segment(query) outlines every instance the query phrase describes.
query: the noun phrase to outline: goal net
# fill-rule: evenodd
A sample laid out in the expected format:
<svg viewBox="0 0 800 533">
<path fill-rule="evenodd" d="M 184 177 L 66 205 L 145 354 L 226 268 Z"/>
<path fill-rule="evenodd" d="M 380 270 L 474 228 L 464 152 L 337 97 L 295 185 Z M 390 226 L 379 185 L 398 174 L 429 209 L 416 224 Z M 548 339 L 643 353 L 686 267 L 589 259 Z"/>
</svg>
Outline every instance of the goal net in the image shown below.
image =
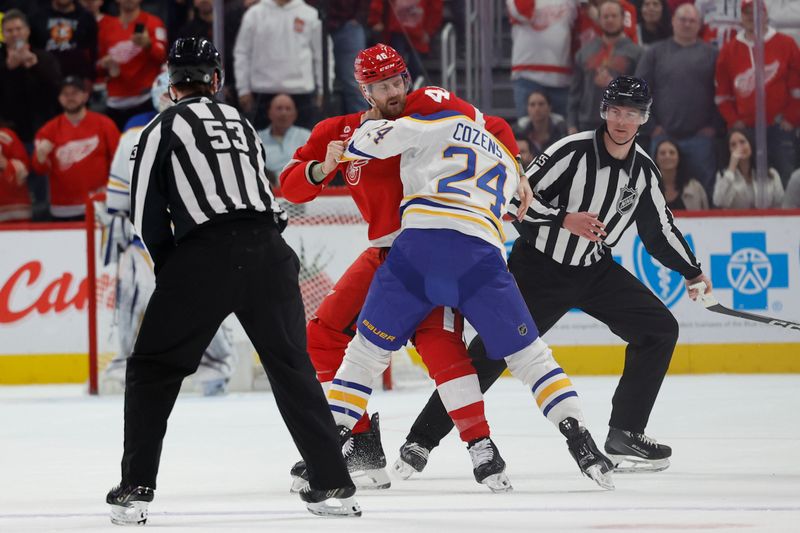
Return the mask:
<svg viewBox="0 0 800 533">
<path fill-rule="evenodd" d="M 367 225 L 346 189 L 330 188 L 312 202 L 305 204 L 294 204 L 279 198 L 281 205 L 289 213 L 290 223 L 282 235 L 296 252 L 301 262 L 299 280 L 306 313 L 306 321 L 310 320 L 324 298 L 347 268 L 369 244 L 367 237 Z M 106 378 L 106 369 L 120 351 L 119 326 L 120 315 L 116 306 L 117 284 L 117 263 L 107 263 L 103 258 L 106 233 L 100 224 L 90 223 L 96 202 L 104 200 L 102 196 L 94 196 L 87 206 L 87 233 L 89 272 L 89 293 L 96 295 L 89 303 L 89 324 L 90 392 L 94 394 L 122 392 L 120 385 Z M 225 327 L 230 333 L 237 360 L 235 370 L 228 387 L 230 391 L 267 390 L 268 383 L 255 351 L 235 317 L 226 318 Z M 383 388 L 412 386 L 427 382 L 426 372 L 413 347 L 394 353 L 391 368 L 383 376 Z"/>
</svg>

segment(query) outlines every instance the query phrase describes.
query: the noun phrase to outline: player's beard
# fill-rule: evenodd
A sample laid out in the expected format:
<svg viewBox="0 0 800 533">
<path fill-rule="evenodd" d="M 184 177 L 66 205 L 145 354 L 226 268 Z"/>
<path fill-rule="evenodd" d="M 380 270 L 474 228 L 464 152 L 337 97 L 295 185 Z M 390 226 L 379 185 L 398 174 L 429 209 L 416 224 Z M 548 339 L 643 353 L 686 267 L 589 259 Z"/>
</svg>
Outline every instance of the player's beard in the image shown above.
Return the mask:
<svg viewBox="0 0 800 533">
<path fill-rule="evenodd" d="M 384 118 L 395 118 L 401 115 L 404 111 L 406 100 L 406 95 L 404 94 L 389 99 L 382 103 L 374 103 Z"/>
</svg>

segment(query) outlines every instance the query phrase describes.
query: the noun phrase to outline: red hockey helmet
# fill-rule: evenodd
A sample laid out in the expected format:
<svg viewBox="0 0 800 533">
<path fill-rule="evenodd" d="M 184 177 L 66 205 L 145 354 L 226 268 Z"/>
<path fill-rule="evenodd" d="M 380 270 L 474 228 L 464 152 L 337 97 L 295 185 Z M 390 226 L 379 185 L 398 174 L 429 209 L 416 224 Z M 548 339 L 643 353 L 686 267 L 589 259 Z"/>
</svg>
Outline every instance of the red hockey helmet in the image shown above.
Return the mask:
<svg viewBox="0 0 800 533">
<path fill-rule="evenodd" d="M 357 82 L 361 85 L 365 85 L 388 79 L 398 75 L 407 74 L 407 67 L 401 55 L 393 48 L 384 44 L 378 44 L 359 52 L 355 60 L 354 69 L 354 75 Z"/>
</svg>

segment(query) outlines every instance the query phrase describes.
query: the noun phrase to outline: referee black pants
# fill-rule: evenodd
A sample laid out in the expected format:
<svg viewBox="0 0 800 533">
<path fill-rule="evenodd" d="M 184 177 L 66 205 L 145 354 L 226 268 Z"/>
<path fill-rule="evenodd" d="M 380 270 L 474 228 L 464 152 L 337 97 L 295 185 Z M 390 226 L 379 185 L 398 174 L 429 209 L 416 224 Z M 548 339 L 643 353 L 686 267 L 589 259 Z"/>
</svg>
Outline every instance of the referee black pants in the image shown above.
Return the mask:
<svg viewBox="0 0 800 533">
<path fill-rule="evenodd" d="M 678 322 L 659 299 L 637 279 L 608 255 L 598 263 L 589 267 L 564 266 L 538 251 L 522 237 L 515 242 L 508 264 L 542 336 L 572 308 L 578 308 L 607 325 L 617 335 L 627 342 L 624 370 L 612 401 L 613 406 L 609 426 L 635 432 L 643 432 L 669 365 L 678 336 Z M 407 438 L 430 447 L 436 446 L 454 425 L 435 392 L 413 425 Z M 506 369 L 505 362 L 488 360 L 482 340 L 477 336 L 469 346 L 469 355 L 478 374 L 482 391 L 486 391 Z M 559 358 L 556 350 L 553 357 Z"/>
<path fill-rule="evenodd" d="M 315 488 L 330 489 L 352 485 L 342 454 L 332 416 L 306 350 L 304 309 L 298 284 L 299 260 L 268 219 L 252 220 L 231 221 L 199 228 L 182 240 L 157 274 L 155 290 L 147 307 L 133 353 L 127 364 L 125 400 L 124 452 L 122 460 L 122 483 L 156 488 L 156 478 L 167 421 L 184 378 L 196 370 L 206 347 L 225 318 L 232 313 L 236 315 L 256 349 L 267 374 L 278 408 L 293 439 L 308 467 L 311 485 Z M 265 456 L 270 453 L 270 442 L 263 444 Z"/>
</svg>

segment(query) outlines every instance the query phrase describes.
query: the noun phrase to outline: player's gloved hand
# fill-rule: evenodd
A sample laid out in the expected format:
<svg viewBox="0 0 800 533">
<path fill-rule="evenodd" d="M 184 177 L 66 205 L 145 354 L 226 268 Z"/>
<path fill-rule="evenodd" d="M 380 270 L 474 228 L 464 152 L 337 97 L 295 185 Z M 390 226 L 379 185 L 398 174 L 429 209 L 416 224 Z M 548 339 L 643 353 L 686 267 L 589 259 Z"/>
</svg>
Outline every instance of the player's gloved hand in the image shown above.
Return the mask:
<svg viewBox="0 0 800 533">
<path fill-rule="evenodd" d="M 581 237 L 585 238 L 593 242 L 599 241 L 607 235 L 604 230 L 605 224 L 598 220 L 598 213 L 579 212 L 577 213 L 568 213 L 565 217 L 563 223 L 563 227 L 575 235 Z"/>
<path fill-rule="evenodd" d="M 694 278 L 689 280 L 685 280 L 686 285 L 689 298 L 695 302 L 700 295 L 700 291 L 696 288 L 692 288 L 692 286 L 698 283 L 703 282 L 705 285 L 705 289 L 704 294 L 710 294 L 712 290 L 712 285 L 710 280 L 705 274 L 701 274 Z"/>
</svg>

